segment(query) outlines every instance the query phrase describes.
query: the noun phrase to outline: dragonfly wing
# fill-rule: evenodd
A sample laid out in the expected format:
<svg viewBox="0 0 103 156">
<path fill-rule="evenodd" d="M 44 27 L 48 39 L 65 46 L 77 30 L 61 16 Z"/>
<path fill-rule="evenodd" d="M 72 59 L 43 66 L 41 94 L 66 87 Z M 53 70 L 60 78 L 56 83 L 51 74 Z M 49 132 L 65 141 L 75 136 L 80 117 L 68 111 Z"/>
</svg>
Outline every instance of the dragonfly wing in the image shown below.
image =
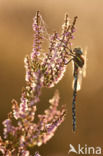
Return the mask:
<svg viewBox="0 0 103 156">
<path fill-rule="evenodd" d="M 74 76 L 74 61 L 72 61 L 72 73 Z M 74 81 L 73 79 L 72 85 L 72 89 L 74 89 Z"/>
<path fill-rule="evenodd" d="M 74 74 L 74 61 L 72 59 L 72 74 Z"/>
<path fill-rule="evenodd" d="M 82 78 L 85 77 L 86 77 L 86 73 L 87 61 L 87 46 L 84 51 L 83 57 L 84 59 L 84 64 L 83 68 L 79 68 L 78 75 L 77 87 L 77 91 L 79 91 L 81 89 L 82 83 Z"/>
<path fill-rule="evenodd" d="M 77 83 L 77 90 L 78 92 L 81 88 L 82 80 L 83 72 L 81 68 L 79 68 L 78 72 L 78 76 L 77 80 L 78 78 Z M 72 61 L 72 73 L 74 76 L 74 61 Z M 74 91 L 74 86 L 75 80 L 73 80 L 72 84 L 72 88 Z"/>
<path fill-rule="evenodd" d="M 84 51 L 83 58 L 84 56 L 84 65 L 82 71 L 83 69 L 83 77 L 86 77 L 86 73 L 87 63 L 87 52 L 88 48 L 86 47 Z"/>
<path fill-rule="evenodd" d="M 77 91 L 79 91 L 81 89 L 82 83 L 83 72 L 81 68 L 79 68 L 78 76 L 77 85 Z"/>
</svg>

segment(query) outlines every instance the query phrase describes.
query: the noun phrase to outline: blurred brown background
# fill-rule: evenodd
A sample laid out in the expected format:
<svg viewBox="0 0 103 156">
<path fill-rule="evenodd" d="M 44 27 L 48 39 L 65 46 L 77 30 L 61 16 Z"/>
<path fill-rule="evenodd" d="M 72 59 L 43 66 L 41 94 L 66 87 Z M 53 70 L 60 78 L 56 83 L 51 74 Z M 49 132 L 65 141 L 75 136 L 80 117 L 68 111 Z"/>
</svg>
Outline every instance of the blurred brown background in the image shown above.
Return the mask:
<svg viewBox="0 0 103 156">
<path fill-rule="evenodd" d="M 79 17 L 77 23 L 77 31 L 75 34 L 75 38 L 73 42 L 73 46 L 79 45 L 83 48 L 88 47 L 87 77 L 83 81 L 83 85 L 82 90 L 78 92 L 77 101 L 77 126 L 78 126 L 76 134 L 72 134 L 72 114 L 71 110 L 72 98 L 72 90 L 71 86 L 72 82 L 72 76 L 71 65 L 69 65 L 64 77 L 56 87 L 51 89 L 44 89 L 42 93 L 40 106 L 41 110 L 42 110 L 48 106 L 48 99 L 52 97 L 55 89 L 58 88 L 60 92 L 61 98 L 60 105 L 66 103 L 67 105 L 68 113 L 64 123 L 60 126 L 55 135 L 46 145 L 44 145 L 39 149 L 42 156 L 68 156 L 69 144 L 72 143 L 76 149 L 78 144 L 92 146 L 99 146 L 103 147 L 103 49 L 103 38 L 103 0 L 27 0 L 0 0 L 0 132 L 2 135 L 2 126 L 1 122 L 7 117 L 7 113 L 11 110 L 11 105 L 10 101 L 14 98 L 19 101 L 22 86 L 24 86 L 24 73 L 25 75 L 23 59 L 25 55 L 30 53 L 32 49 L 33 36 L 32 25 L 32 19 L 34 16 L 36 11 L 40 10 L 45 21 L 47 25 L 48 30 L 49 34 L 55 30 L 60 32 L 61 25 L 63 22 L 65 12 L 69 13 L 71 20 L 76 15 Z"/>
</svg>

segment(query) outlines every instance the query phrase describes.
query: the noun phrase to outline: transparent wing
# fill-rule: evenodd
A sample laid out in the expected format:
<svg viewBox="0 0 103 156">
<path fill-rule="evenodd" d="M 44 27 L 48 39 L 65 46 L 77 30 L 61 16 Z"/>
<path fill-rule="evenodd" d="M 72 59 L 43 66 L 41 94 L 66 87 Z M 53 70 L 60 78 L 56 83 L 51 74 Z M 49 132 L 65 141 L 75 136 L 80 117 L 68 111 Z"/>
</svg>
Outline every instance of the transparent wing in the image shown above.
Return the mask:
<svg viewBox="0 0 103 156">
<path fill-rule="evenodd" d="M 88 48 L 86 47 L 84 51 L 83 57 L 84 59 L 84 65 L 82 69 L 83 75 L 83 77 L 86 77 L 86 73 L 87 63 L 87 52 Z"/>
<path fill-rule="evenodd" d="M 85 77 L 86 77 L 86 73 L 87 63 L 87 48 L 88 50 L 87 46 L 84 51 L 83 57 L 84 59 L 84 64 L 83 68 L 79 68 L 78 76 L 77 87 L 77 91 L 79 91 L 81 89 L 82 85 L 82 78 Z"/>
<path fill-rule="evenodd" d="M 72 61 L 72 76 L 74 73 L 74 61 Z M 73 79 L 72 85 L 72 89 L 74 89 L 74 81 Z"/>
<path fill-rule="evenodd" d="M 77 86 L 77 90 L 78 92 L 81 88 L 82 84 L 83 73 L 82 68 L 79 68 L 78 77 Z"/>
<path fill-rule="evenodd" d="M 74 74 L 74 61 L 72 59 L 72 74 Z"/>
<path fill-rule="evenodd" d="M 81 88 L 82 82 L 83 73 L 83 69 L 81 68 L 78 69 L 78 75 L 77 86 L 77 90 L 78 92 Z M 72 60 L 72 72 L 74 75 L 74 62 Z M 73 79 L 72 85 L 72 89 L 74 89 L 74 81 Z"/>
<path fill-rule="evenodd" d="M 86 73 L 87 63 L 87 48 L 88 50 L 87 46 L 84 51 L 83 57 L 84 59 L 84 64 L 83 68 L 79 68 L 78 77 L 77 86 L 77 90 L 78 92 L 81 88 L 82 84 L 82 78 L 85 77 L 86 77 Z"/>
</svg>

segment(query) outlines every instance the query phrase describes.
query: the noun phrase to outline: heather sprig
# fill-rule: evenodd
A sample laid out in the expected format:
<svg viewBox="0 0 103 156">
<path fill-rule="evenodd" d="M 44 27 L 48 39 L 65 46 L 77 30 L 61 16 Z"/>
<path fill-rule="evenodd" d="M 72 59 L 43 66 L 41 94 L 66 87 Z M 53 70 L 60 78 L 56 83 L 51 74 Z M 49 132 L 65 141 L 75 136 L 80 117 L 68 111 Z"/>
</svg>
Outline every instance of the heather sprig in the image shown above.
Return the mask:
<svg viewBox="0 0 103 156">
<path fill-rule="evenodd" d="M 38 10 L 33 20 L 33 27 L 34 33 L 33 48 L 31 54 L 26 56 L 24 59 L 24 65 L 26 73 L 25 76 L 25 86 L 22 90 L 20 101 L 20 103 L 13 99 L 11 103 L 12 103 L 12 111 L 8 114 L 8 118 L 3 122 L 4 127 L 3 132 L 3 138 L 0 137 L 0 150 L 3 155 L 8 156 L 30 156 L 30 151 L 29 153 L 28 147 L 39 146 L 46 143 L 51 139 L 59 125 L 64 121 L 65 113 L 65 109 L 64 105 L 60 110 L 58 110 L 59 100 L 59 94 L 57 90 L 52 99 L 49 100 L 50 105 L 49 108 L 44 111 L 44 114 L 37 114 L 38 119 L 35 123 L 35 116 L 37 109 L 37 104 L 40 100 L 41 91 L 43 87 L 48 87 L 46 88 L 54 87 L 62 78 L 66 69 L 66 65 L 65 64 L 68 59 L 69 55 L 67 51 L 71 45 L 71 39 L 73 38 L 73 34 L 75 30 L 75 24 L 77 16 L 75 17 L 73 22 L 74 23 L 70 24 L 69 19 L 67 14 L 66 14 L 64 22 L 61 33 L 54 32 L 53 34 L 49 35 L 46 29 L 45 24 L 39 11 Z M 47 52 L 43 47 L 43 43 L 47 39 L 49 43 L 48 50 Z M 37 151 L 34 156 L 40 156 Z"/>
<path fill-rule="evenodd" d="M 71 43 L 71 39 L 73 39 L 73 34 L 75 31 L 75 25 L 77 17 L 75 17 L 73 22 L 74 23 L 70 24 L 69 19 L 67 13 L 65 16 L 64 24 L 62 26 L 62 30 L 61 34 L 59 34 L 56 32 L 53 33 L 50 37 L 49 48 L 48 53 L 45 54 L 44 61 L 42 62 L 42 66 L 44 74 L 44 86 L 49 87 L 54 87 L 54 85 L 58 83 L 62 78 L 66 70 L 66 66 L 65 65 L 67 61 L 69 56 L 69 52 L 66 51 L 69 49 L 70 49 Z"/>
</svg>

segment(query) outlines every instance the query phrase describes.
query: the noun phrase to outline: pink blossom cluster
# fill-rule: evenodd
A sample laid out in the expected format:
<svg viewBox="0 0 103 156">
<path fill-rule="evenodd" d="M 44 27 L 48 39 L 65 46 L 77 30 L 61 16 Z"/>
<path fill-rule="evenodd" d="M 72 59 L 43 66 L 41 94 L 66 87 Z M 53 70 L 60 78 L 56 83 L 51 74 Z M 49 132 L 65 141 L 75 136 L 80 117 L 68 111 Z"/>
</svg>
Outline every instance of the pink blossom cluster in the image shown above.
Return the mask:
<svg viewBox="0 0 103 156">
<path fill-rule="evenodd" d="M 25 57 L 24 62 L 26 72 L 25 79 L 26 83 L 24 88 L 23 88 L 21 96 L 20 103 L 13 99 L 12 102 L 12 111 L 8 114 L 8 118 L 3 122 L 4 127 L 3 132 L 3 138 L 0 137 L 0 149 L 1 153 L 5 156 L 30 156 L 30 152 L 27 147 L 40 146 L 43 144 L 47 143 L 47 141 L 51 139 L 59 125 L 64 121 L 65 113 L 65 109 L 64 105 L 60 110 L 58 110 L 59 100 L 59 94 L 57 90 L 52 99 L 49 100 L 50 105 L 49 108 L 44 111 L 44 114 L 37 114 L 38 119 L 35 123 L 35 116 L 37 108 L 37 104 L 40 100 L 41 90 L 44 87 L 50 88 L 55 86 L 62 78 L 66 69 L 66 63 L 68 60 L 69 54 L 68 50 L 71 45 L 71 39 L 73 39 L 73 34 L 75 31 L 75 27 L 76 17 L 71 25 L 67 14 L 66 14 L 61 34 L 55 32 L 51 35 L 48 34 L 46 29 L 45 24 L 39 11 L 38 10 L 33 20 L 34 39 L 33 44 L 33 48 L 31 54 Z M 47 40 L 49 44 L 47 53 L 43 48 L 43 43 Z M 40 156 L 38 152 L 35 152 L 35 156 Z M 15 120 L 15 125 L 14 123 Z"/>
</svg>

